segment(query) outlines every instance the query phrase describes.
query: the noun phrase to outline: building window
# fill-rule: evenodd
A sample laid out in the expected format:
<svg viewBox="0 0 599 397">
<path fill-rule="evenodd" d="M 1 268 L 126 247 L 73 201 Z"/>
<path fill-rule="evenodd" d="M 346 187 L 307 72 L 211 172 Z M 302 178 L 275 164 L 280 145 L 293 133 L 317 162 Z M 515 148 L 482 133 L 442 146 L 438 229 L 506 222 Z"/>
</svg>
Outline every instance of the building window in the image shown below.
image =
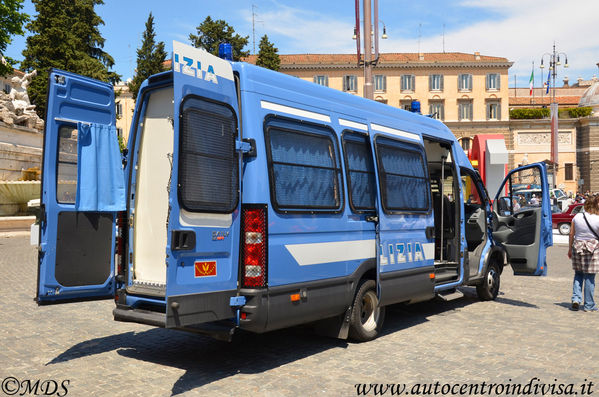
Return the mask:
<svg viewBox="0 0 599 397">
<path fill-rule="evenodd" d="M 488 101 L 486 105 L 487 120 L 500 120 L 501 118 L 501 110 L 500 103 L 496 101 Z"/>
<path fill-rule="evenodd" d="M 499 90 L 500 88 L 500 75 L 495 73 L 491 74 L 487 74 L 486 77 L 486 89 L 489 90 Z"/>
<path fill-rule="evenodd" d="M 401 75 L 400 82 L 400 87 L 401 91 L 408 91 L 413 92 L 415 89 L 415 76 L 413 75 Z"/>
<path fill-rule="evenodd" d="M 117 136 L 120 138 L 124 137 L 123 136 L 123 129 L 121 128 L 117 128 Z"/>
<path fill-rule="evenodd" d="M 314 83 L 324 86 L 328 87 L 328 76 L 324 75 L 316 75 L 318 76 L 314 76 Z"/>
<path fill-rule="evenodd" d="M 4 88 L 4 92 L 7 94 L 9 94 L 11 90 L 11 85 L 7 83 L 5 83 Z"/>
<path fill-rule="evenodd" d="M 460 74 L 458 77 L 458 90 L 461 91 L 472 91 L 472 74 Z"/>
<path fill-rule="evenodd" d="M 347 91 L 356 92 L 357 90 L 357 77 L 354 75 L 345 75 L 343 79 L 343 91 Z"/>
<path fill-rule="evenodd" d="M 429 113 L 433 119 L 444 120 L 444 103 L 441 101 L 436 101 L 434 102 L 429 102 Z"/>
<path fill-rule="evenodd" d="M 122 104 L 120 102 L 116 102 L 115 106 L 116 108 L 116 115 L 117 117 L 121 117 L 123 113 L 122 108 Z"/>
<path fill-rule="evenodd" d="M 465 137 L 460 139 L 460 143 L 462 148 L 465 152 L 468 152 L 471 148 L 472 139 L 468 137 Z"/>
<path fill-rule="evenodd" d="M 411 104 L 412 100 L 400 100 L 400 108 L 409 111 L 411 111 Z"/>
<path fill-rule="evenodd" d="M 573 163 L 565 163 L 564 172 L 565 170 L 565 180 L 572 181 L 570 180 L 574 180 L 573 169 Z"/>
<path fill-rule="evenodd" d="M 429 90 L 432 91 L 443 91 L 443 75 L 438 74 L 434 74 L 429 76 Z"/>
<path fill-rule="evenodd" d="M 375 91 L 381 92 L 385 92 L 386 90 L 386 76 L 384 75 L 375 75 L 374 78 L 374 87 Z"/>
<path fill-rule="evenodd" d="M 472 120 L 473 110 L 473 105 L 471 100 L 466 100 L 468 101 L 459 101 L 458 104 L 458 120 L 461 121 L 470 121 Z"/>
</svg>

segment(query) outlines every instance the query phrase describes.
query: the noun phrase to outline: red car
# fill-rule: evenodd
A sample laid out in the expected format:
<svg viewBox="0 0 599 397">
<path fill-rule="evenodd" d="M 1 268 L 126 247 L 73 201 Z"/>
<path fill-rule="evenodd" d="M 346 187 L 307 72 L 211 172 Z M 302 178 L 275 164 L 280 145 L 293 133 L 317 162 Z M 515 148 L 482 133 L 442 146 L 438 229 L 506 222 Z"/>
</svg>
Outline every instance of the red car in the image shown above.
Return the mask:
<svg viewBox="0 0 599 397">
<path fill-rule="evenodd" d="M 570 228 L 571 222 L 573 217 L 583 209 L 583 204 L 579 203 L 575 203 L 568 206 L 566 210 L 560 213 L 552 213 L 552 228 L 558 228 L 561 235 L 566 235 L 570 233 Z"/>
</svg>

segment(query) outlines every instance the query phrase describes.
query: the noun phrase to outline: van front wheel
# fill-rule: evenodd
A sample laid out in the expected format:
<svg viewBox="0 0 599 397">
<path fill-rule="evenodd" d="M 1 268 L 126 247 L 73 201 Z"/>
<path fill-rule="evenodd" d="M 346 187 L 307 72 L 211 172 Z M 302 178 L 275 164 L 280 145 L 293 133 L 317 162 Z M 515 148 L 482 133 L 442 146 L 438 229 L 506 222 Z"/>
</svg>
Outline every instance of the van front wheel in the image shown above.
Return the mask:
<svg viewBox="0 0 599 397">
<path fill-rule="evenodd" d="M 385 307 L 379 307 L 379 303 L 376 291 L 376 283 L 372 280 L 365 280 L 360 284 L 353 303 L 350 321 L 349 337 L 354 340 L 362 342 L 372 340 L 377 337 L 383 325 L 385 314 Z"/>
<path fill-rule="evenodd" d="M 493 300 L 497 297 L 500 285 L 500 273 L 498 265 L 494 262 L 489 264 L 484 279 L 483 277 L 482 283 L 477 286 L 477 294 L 481 300 Z"/>
</svg>

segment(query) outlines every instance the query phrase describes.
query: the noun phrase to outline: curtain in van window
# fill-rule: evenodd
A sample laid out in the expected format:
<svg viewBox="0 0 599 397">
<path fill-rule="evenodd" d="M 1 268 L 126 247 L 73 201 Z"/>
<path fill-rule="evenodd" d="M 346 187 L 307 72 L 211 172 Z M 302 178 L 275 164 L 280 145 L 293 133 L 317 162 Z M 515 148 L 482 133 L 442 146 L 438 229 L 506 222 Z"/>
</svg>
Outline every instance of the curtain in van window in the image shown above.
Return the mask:
<svg viewBox="0 0 599 397">
<path fill-rule="evenodd" d="M 338 209 L 340 205 L 340 182 L 339 170 L 337 165 L 335 148 L 332 140 L 328 136 L 274 128 L 270 128 L 268 133 L 270 142 L 270 151 L 272 171 L 271 187 L 274 191 L 275 205 L 281 208 L 313 209 Z"/>
<path fill-rule="evenodd" d="M 116 133 L 116 127 L 107 125 L 78 123 L 78 148 L 77 159 L 78 175 L 75 206 L 76 210 L 81 211 L 108 212 L 125 210 L 126 204 L 125 178 L 122 163 L 122 158 Z"/>
<path fill-rule="evenodd" d="M 390 145 L 384 144 L 377 145 L 377 154 L 379 158 L 379 166 L 382 168 L 381 173 L 381 182 L 383 194 L 383 204 L 385 209 L 390 210 L 428 210 L 429 206 L 429 182 L 427 177 L 422 153 L 418 150 L 412 150 L 408 149 L 407 145 L 402 146 L 391 143 Z"/>
</svg>

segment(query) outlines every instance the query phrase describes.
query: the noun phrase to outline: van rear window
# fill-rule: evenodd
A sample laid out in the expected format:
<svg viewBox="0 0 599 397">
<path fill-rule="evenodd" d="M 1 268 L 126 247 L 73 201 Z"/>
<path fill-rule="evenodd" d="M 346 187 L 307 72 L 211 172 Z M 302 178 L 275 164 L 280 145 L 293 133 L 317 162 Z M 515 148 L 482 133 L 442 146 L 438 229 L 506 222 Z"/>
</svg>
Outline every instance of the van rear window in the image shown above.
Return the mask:
<svg viewBox="0 0 599 397">
<path fill-rule="evenodd" d="M 389 212 L 400 211 L 425 211 L 429 210 L 430 194 L 429 181 L 427 177 L 423 151 L 417 146 L 384 138 L 376 138 L 376 149 L 382 195 L 382 202 L 384 210 Z"/>
<path fill-rule="evenodd" d="M 273 120 L 267 122 L 267 143 L 269 160 L 271 193 L 274 207 L 279 210 L 295 209 L 316 210 L 340 210 L 342 202 L 340 164 L 336 147 L 332 138 L 332 131 L 324 127 L 287 120 Z"/>
<path fill-rule="evenodd" d="M 184 209 L 193 212 L 206 212 L 229 213 L 237 207 L 238 199 L 239 172 L 238 155 L 235 149 L 235 143 L 237 132 L 237 120 L 233 109 L 225 105 L 193 97 L 185 100 L 182 112 L 180 141 L 179 146 L 179 199 Z"/>
</svg>

